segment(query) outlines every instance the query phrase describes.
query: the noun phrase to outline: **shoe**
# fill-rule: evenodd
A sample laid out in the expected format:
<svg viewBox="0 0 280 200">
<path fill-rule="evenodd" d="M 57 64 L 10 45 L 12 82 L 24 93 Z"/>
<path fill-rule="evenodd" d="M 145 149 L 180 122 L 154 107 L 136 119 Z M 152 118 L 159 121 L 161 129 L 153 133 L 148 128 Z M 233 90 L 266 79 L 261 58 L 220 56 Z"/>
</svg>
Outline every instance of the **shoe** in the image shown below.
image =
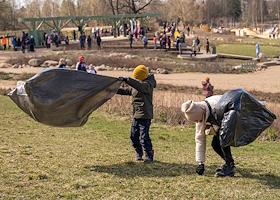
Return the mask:
<svg viewBox="0 0 280 200">
<path fill-rule="evenodd" d="M 145 153 L 145 157 L 146 157 L 144 161 L 144 163 L 149 163 L 153 162 L 154 158 L 154 150 L 152 150 L 150 151 Z"/>
<path fill-rule="evenodd" d="M 136 161 L 143 161 L 143 160 L 142 156 L 144 156 L 138 153 L 136 153 Z"/>
<path fill-rule="evenodd" d="M 217 171 L 215 172 L 219 172 L 223 170 L 227 165 L 228 164 L 224 164 L 215 170 Z"/>
<path fill-rule="evenodd" d="M 233 163 L 229 164 L 226 164 L 222 166 L 221 170 L 216 172 L 215 176 L 218 177 L 227 177 L 225 176 L 233 177 L 235 174 L 235 167 Z"/>
</svg>

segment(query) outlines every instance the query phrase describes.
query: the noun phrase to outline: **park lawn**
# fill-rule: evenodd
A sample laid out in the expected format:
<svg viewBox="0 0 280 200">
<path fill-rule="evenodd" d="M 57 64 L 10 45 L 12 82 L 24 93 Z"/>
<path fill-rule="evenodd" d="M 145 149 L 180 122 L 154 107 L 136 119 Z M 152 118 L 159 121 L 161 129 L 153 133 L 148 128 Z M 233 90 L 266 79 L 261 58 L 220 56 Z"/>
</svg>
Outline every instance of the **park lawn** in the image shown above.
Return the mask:
<svg viewBox="0 0 280 200">
<path fill-rule="evenodd" d="M 207 167 L 205 176 L 199 176 L 195 174 L 194 150 L 195 146 L 193 128 L 169 127 L 153 123 L 151 133 L 154 144 L 156 162 L 152 164 L 134 163 L 133 151 L 130 145 L 129 136 L 130 120 L 121 119 L 98 112 L 94 113 L 85 126 L 80 128 L 52 128 L 35 122 L 20 110 L 6 97 L 0 96 L 0 113 L 1 117 L 0 126 L 0 199 L 126 199 L 247 199 L 280 199 L 280 147 L 278 142 L 256 142 L 246 147 L 233 149 L 237 165 L 237 175 L 233 178 L 217 178 L 213 176 L 216 168 L 222 162 L 213 152 L 210 146 L 210 135 L 208 140 L 207 155 Z"/>
<path fill-rule="evenodd" d="M 256 56 L 255 45 L 245 44 L 221 44 L 217 46 L 217 52 L 220 53 L 232 54 L 239 55 L 250 56 L 254 57 Z M 264 45 L 262 46 L 261 44 L 261 52 L 268 56 L 269 57 L 280 56 L 280 47 Z"/>
</svg>

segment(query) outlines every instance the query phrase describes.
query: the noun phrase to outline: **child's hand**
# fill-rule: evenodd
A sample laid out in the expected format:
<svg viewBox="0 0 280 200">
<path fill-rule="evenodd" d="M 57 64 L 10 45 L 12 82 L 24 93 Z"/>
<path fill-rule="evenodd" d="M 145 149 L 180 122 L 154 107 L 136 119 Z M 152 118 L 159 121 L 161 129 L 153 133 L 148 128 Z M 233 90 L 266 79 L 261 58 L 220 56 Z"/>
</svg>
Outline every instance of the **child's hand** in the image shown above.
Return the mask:
<svg viewBox="0 0 280 200">
<path fill-rule="evenodd" d="M 120 81 L 124 81 L 125 82 L 129 79 L 126 77 L 119 77 L 118 80 Z"/>
</svg>

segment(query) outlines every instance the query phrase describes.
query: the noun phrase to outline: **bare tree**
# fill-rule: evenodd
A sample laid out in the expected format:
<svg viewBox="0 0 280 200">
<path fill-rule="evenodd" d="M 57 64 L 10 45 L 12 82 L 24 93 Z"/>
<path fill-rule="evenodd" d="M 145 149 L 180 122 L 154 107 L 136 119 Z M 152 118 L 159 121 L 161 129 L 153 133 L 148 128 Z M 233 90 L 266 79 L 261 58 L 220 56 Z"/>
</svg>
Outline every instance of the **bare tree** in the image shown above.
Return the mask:
<svg viewBox="0 0 280 200">
<path fill-rule="evenodd" d="M 141 12 L 151 5 L 154 0 L 105 0 L 106 4 L 110 7 L 112 14 L 128 13 L 132 13 L 136 14 Z"/>
</svg>

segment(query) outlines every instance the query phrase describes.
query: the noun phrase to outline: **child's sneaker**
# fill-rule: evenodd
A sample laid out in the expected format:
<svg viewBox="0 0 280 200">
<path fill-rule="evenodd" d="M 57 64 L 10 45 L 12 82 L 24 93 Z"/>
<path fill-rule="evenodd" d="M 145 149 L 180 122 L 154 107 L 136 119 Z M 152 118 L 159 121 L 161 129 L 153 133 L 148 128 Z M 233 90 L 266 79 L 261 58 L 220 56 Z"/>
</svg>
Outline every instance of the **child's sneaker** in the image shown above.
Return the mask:
<svg viewBox="0 0 280 200">
<path fill-rule="evenodd" d="M 143 154 L 136 153 L 136 161 L 143 161 L 143 157 L 142 159 Z"/>
<path fill-rule="evenodd" d="M 149 163 L 153 162 L 154 158 L 154 150 L 153 150 L 146 152 L 145 158 L 146 157 L 144 161 L 144 163 Z"/>
</svg>

